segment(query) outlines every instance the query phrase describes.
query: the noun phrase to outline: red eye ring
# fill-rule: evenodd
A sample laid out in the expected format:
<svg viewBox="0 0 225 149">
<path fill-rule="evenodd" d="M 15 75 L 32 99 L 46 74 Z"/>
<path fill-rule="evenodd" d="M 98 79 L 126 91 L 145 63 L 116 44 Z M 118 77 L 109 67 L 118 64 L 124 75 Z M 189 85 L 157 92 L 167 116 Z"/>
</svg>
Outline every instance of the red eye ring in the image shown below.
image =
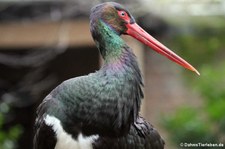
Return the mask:
<svg viewBox="0 0 225 149">
<path fill-rule="evenodd" d="M 119 17 L 128 22 L 130 21 L 130 18 L 126 11 L 121 10 L 119 11 L 118 12 Z"/>
<path fill-rule="evenodd" d="M 121 17 L 123 17 L 127 16 L 127 13 L 125 11 L 121 11 L 119 12 Z"/>
</svg>

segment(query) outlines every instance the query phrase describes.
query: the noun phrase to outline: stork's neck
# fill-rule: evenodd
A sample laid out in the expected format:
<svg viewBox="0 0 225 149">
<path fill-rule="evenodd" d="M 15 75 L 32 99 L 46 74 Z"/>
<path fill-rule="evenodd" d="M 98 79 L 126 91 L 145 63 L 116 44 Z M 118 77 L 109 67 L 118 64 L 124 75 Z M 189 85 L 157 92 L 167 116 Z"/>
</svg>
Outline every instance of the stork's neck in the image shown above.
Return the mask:
<svg viewBox="0 0 225 149">
<path fill-rule="evenodd" d="M 96 43 L 96 45 L 101 53 L 102 56 L 105 61 L 105 63 L 111 63 L 120 59 L 123 54 L 124 50 L 124 47 L 127 47 L 124 41 L 117 32 L 110 27 L 110 25 L 109 25 L 100 19 L 95 24 L 94 29 L 92 32 L 93 37 Z"/>
</svg>

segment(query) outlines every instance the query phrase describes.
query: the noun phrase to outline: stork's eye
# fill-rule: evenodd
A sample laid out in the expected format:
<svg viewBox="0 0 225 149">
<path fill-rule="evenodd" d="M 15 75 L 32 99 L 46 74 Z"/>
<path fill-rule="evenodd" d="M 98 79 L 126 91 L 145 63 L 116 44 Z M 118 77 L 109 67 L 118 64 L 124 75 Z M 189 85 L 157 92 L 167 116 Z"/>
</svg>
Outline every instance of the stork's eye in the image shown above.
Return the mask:
<svg viewBox="0 0 225 149">
<path fill-rule="evenodd" d="M 122 11 L 118 11 L 118 13 L 119 17 L 128 22 L 130 21 L 130 18 L 126 11 L 120 10 Z"/>
<path fill-rule="evenodd" d="M 119 15 L 122 17 L 126 17 L 127 15 L 128 14 L 124 11 L 119 11 Z"/>
</svg>

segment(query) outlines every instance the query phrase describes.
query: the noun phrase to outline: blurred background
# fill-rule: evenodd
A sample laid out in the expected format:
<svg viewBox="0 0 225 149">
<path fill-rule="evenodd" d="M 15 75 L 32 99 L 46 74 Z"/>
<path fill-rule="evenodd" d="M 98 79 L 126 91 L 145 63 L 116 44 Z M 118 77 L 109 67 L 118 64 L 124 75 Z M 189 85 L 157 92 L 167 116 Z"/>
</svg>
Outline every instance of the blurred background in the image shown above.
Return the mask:
<svg viewBox="0 0 225 149">
<path fill-rule="evenodd" d="M 134 0 L 128 1 L 120 0 L 119 2 L 129 8 L 138 23 L 147 31 L 168 47 L 184 58 L 199 70 L 201 77 L 184 69 L 140 44 L 133 39 L 125 38 L 138 56 L 145 82 L 145 98 L 142 105 L 142 115 L 156 127 L 166 142 L 166 149 L 181 148 L 180 143 L 225 143 L 225 21 L 225 1 L 221 0 Z M 64 80 L 73 77 L 87 74 L 98 70 L 102 61 L 89 32 L 89 14 L 91 7 L 106 0 L 94 0 L 89 2 L 81 0 L 55 0 L 12 0 L 8 1 L 0 1 L 0 149 L 32 149 L 33 126 L 36 108 L 45 96 L 56 86 Z"/>
</svg>

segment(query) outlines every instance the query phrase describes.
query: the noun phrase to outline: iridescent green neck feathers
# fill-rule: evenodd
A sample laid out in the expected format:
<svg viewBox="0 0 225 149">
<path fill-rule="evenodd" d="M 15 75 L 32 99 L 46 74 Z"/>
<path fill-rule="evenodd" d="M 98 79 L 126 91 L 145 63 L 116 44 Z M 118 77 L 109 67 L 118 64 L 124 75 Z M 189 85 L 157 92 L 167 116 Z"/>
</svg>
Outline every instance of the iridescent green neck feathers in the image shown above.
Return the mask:
<svg viewBox="0 0 225 149">
<path fill-rule="evenodd" d="M 103 20 L 99 19 L 96 23 L 95 25 L 96 25 L 94 32 L 92 32 L 93 37 L 95 41 L 96 45 L 101 53 L 101 54 L 104 59 L 106 63 L 117 59 L 122 55 L 123 49 L 126 45 L 124 41 L 117 32 L 113 30 L 110 26 L 111 25 L 106 24 Z"/>
</svg>

